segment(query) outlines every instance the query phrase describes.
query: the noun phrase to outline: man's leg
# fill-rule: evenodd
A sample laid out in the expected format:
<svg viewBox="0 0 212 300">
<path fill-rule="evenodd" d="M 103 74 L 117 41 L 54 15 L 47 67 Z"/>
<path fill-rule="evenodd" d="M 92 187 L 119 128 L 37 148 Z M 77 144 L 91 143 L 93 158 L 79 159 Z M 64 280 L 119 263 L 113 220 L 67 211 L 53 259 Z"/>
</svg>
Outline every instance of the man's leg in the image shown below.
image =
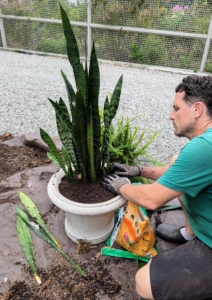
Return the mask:
<svg viewBox="0 0 212 300">
<path fill-rule="evenodd" d="M 179 196 L 178 198 L 181 204 L 184 214 L 185 218 L 185 222 L 186 226 L 185 227 L 186 231 L 191 237 L 195 237 L 195 236 L 191 228 L 187 218 L 183 203 L 182 198 L 182 196 Z M 171 159 L 169 165 L 169 167 L 174 163 L 178 156 L 179 155 L 174 155 Z"/>
<path fill-rule="evenodd" d="M 191 228 L 187 218 L 182 199 L 182 196 L 179 196 L 178 198 L 180 202 L 184 213 L 185 221 L 185 227 L 177 226 L 169 224 L 165 224 L 165 223 L 158 226 L 157 231 L 158 236 L 159 236 L 163 239 L 167 240 L 171 242 L 182 244 L 188 242 L 186 241 L 192 240 L 195 236 Z M 174 163 L 178 156 L 179 155 L 174 155 L 171 159 L 169 165 L 169 167 Z"/>
<path fill-rule="evenodd" d="M 144 267 L 140 268 L 136 274 L 135 278 L 136 284 L 136 290 L 139 295 L 140 296 L 145 299 L 152 300 L 154 299 L 152 293 L 150 281 L 150 273 L 149 268 L 150 270 L 150 265 L 151 261 L 149 261 Z"/>
<path fill-rule="evenodd" d="M 195 236 L 195 235 L 192 230 L 188 221 L 184 207 L 182 199 L 182 196 L 179 196 L 178 198 L 180 202 L 184 213 L 185 221 L 185 229 L 188 235 L 192 238 L 196 237 Z M 181 233 L 182 235 L 182 232 Z"/>
<path fill-rule="evenodd" d="M 212 264 L 212 249 L 207 246 L 196 238 L 195 239 L 177 247 L 167 250 L 162 251 L 152 258 L 151 262 L 136 273 L 136 286 L 138 294 L 145 299 L 165 300 L 182 299 L 186 300 L 197 299 L 207 299 L 212 297 L 212 284 L 211 286 L 212 270 L 211 266 Z"/>
<path fill-rule="evenodd" d="M 184 213 L 185 221 L 185 226 L 176 225 L 163 223 L 158 226 L 156 230 L 158 236 L 163 239 L 173 243 L 183 244 L 195 238 L 195 236 L 191 228 L 187 218 L 182 199 L 182 196 L 179 196 L 178 198 L 180 202 Z"/>
</svg>

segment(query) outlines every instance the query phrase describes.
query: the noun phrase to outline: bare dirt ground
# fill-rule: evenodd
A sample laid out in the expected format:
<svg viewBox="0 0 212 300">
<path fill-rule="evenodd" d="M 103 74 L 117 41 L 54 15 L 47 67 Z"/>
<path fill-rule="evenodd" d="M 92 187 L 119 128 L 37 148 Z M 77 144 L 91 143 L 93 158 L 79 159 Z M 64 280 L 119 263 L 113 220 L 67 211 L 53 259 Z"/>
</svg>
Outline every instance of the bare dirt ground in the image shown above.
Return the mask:
<svg viewBox="0 0 212 300">
<path fill-rule="evenodd" d="M 101 256 L 101 248 L 105 245 L 104 243 L 91 247 L 82 243 L 76 244 L 68 239 L 64 231 L 64 213 L 52 204 L 48 197 L 46 190 L 46 186 L 49 179 L 56 169 L 48 159 L 44 150 L 38 147 L 34 147 L 35 143 L 25 143 L 25 137 L 20 139 L 13 139 L 11 134 L 7 133 L 0 136 L 0 222 L 1 230 L 0 237 L 1 241 L 0 250 L 1 255 L 0 260 L 1 269 L 0 274 L 0 300 L 36 300 L 40 299 L 45 300 L 52 299 L 57 300 L 106 299 L 120 299 L 135 300 L 140 299 L 135 291 L 134 278 L 138 265 L 136 261 L 111 257 Z M 64 259 L 57 252 L 35 235 L 32 235 L 36 258 L 37 272 L 42 281 L 42 285 L 37 284 L 28 266 L 17 237 L 16 228 L 16 216 L 14 208 L 15 204 L 21 205 L 18 196 L 18 190 L 23 191 L 34 201 L 47 225 L 61 243 L 64 251 L 70 255 L 74 261 L 80 265 L 87 273 L 86 277 L 81 275 Z M 5 144 L 8 140 L 10 145 Z M 30 140 L 35 142 L 36 138 Z"/>
</svg>

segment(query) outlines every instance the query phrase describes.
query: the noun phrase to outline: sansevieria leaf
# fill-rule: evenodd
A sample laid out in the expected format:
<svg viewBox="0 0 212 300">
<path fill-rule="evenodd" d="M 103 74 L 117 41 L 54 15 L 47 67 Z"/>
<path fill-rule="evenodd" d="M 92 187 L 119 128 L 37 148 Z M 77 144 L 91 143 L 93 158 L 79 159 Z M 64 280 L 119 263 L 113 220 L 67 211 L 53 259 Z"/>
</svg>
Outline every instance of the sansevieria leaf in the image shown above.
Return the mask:
<svg viewBox="0 0 212 300">
<path fill-rule="evenodd" d="M 49 160 L 52 160 L 56 165 L 60 166 L 60 163 L 59 163 L 54 155 L 55 154 L 50 153 L 52 152 L 47 152 L 47 158 L 48 156 Z"/>
<path fill-rule="evenodd" d="M 18 217 L 20 217 L 26 224 L 30 229 L 40 237 L 47 243 L 53 247 L 68 261 L 75 267 L 78 272 L 84 276 L 86 276 L 86 275 L 85 271 L 80 268 L 80 266 L 75 263 L 64 251 L 60 248 L 47 236 L 36 226 L 30 222 L 30 221 L 27 215 L 20 207 L 16 206 L 16 210 Z"/>
<path fill-rule="evenodd" d="M 55 144 L 50 136 L 41 128 L 40 129 L 40 135 L 43 140 L 48 146 L 50 150 L 60 167 L 62 168 L 68 178 L 68 173 L 64 162 L 62 157 L 59 152 Z M 68 179 L 71 181 L 71 178 Z"/>
<path fill-rule="evenodd" d="M 106 97 L 104 105 L 104 113 L 103 111 L 104 117 L 104 130 L 102 146 L 101 159 L 102 157 L 102 166 L 104 169 L 104 166 L 108 159 L 109 155 L 109 131 L 110 123 L 109 106 L 109 102 L 108 97 Z"/>
<path fill-rule="evenodd" d="M 99 99 L 100 79 L 100 75 L 99 66 L 97 58 L 94 43 L 92 49 L 91 53 L 89 70 L 88 87 L 88 106 L 91 105 L 92 109 L 93 134 L 94 154 L 94 160 L 96 173 L 98 174 L 100 170 L 100 144 L 101 130 L 101 126 L 99 110 L 99 105 L 98 103 Z"/>
<path fill-rule="evenodd" d="M 89 177 L 88 176 L 88 167 L 87 160 L 88 156 L 87 145 L 87 128 L 86 130 L 87 123 L 86 108 L 81 89 L 80 91 L 79 89 L 76 94 L 76 107 L 72 122 L 73 122 L 73 139 L 79 154 L 83 167 L 83 173 L 85 178 Z"/>
<path fill-rule="evenodd" d="M 27 260 L 28 263 L 38 284 L 41 284 L 41 281 L 39 277 L 36 272 L 35 258 L 34 255 L 32 239 L 28 228 L 23 220 L 18 216 L 17 219 L 17 229 L 19 241 L 20 243 Z"/>
<path fill-rule="evenodd" d="M 55 144 L 50 136 L 41 128 L 40 129 L 40 133 L 41 137 L 47 145 L 48 145 L 51 152 L 55 157 L 59 164 L 62 169 L 65 170 L 65 165 L 61 156 Z"/>
<path fill-rule="evenodd" d="M 79 51 L 76 39 L 70 23 L 70 21 L 65 11 L 61 5 L 60 6 L 60 10 L 62 21 L 63 28 L 66 41 L 66 45 L 68 58 L 71 65 L 73 69 L 75 78 L 77 80 L 79 77 L 81 67 L 80 64 L 80 58 Z"/>
<path fill-rule="evenodd" d="M 80 61 L 80 57 L 79 50 L 75 36 L 69 19 L 66 13 L 61 5 L 60 4 L 60 9 L 63 29 L 66 41 L 66 45 L 68 58 L 73 69 L 76 85 L 77 89 L 81 89 L 82 93 L 85 98 L 86 101 L 87 97 L 87 81 L 86 74 Z"/>
<path fill-rule="evenodd" d="M 19 196 L 21 201 L 25 207 L 27 211 L 33 219 L 37 222 L 50 238 L 57 246 L 61 248 L 61 247 L 56 239 L 53 234 L 49 231 L 40 214 L 38 209 L 34 203 L 27 195 L 20 191 L 19 192 Z"/>
<path fill-rule="evenodd" d="M 90 172 L 89 177 L 90 175 L 91 182 L 95 182 L 97 180 L 96 175 L 94 161 L 94 145 L 93 128 L 93 122 L 92 113 L 92 109 L 91 107 L 87 109 L 87 142 L 88 152 L 90 164 Z"/>
<path fill-rule="evenodd" d="M 61 69 L 61 73 L 65 83 L 68 96 L 71 111 L 71 113 L 74 108 L 75 94 L 75 93 L 73 88 L 64 72 Z"/>
<path fill-rule="evenodd" d="M 110 122 L 111 124 L 112 120 L 115 116 L 119 105 L 121 92 L 123 79 L 123 76 L 121 76 L 118 81 L 115 88 L 111 98 L 109 109 L 109 114 Z"/>
<path fill-rule="evenodd" d="M 73 181 L 73 177 L 72 166 L 71 164 L 69 155 L 65 148 L 62 148 L 62 151 L 65 162 L 67 167 L 68 177 L 68 178 L 72 178 L 72 182 Z"/>
<path fill-rule="evenodd" d="M 65 103 L 61 97 L 60 96 L 59 103 L 52 101 L 49 97 L 48 99 L 54 108 L 57 119 L 59 119 L 61 124 L 62 124 L 65 129 L 69 132 L 71 132 L 72 128 L 72 124 L 70 119 L 70 115 L 67 108 Z"/>
</svg>

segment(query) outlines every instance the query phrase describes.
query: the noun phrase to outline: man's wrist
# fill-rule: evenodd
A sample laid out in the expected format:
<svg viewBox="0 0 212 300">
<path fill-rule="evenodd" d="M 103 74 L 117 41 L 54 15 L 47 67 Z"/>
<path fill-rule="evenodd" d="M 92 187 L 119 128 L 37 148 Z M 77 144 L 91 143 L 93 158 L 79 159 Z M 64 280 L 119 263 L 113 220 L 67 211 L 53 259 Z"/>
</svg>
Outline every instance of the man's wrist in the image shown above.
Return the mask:
<svg viewBox="0 0 212 300">
<path fill-rule="evenodd" d="M 130 180 L 127 178 L 121 178 L 121 179 L 117 185 L 117 191 L 121 196 L 120 189 L 123 185 L 130 184 L 131 184 Z"/>
</svg>

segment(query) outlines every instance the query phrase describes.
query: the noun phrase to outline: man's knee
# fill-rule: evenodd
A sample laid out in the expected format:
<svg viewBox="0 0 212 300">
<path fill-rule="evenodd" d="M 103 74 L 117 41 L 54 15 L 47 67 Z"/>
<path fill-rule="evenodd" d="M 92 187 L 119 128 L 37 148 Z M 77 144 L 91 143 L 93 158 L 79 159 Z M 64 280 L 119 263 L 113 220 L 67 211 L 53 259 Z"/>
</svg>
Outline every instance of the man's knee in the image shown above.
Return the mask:
<svg viewBox="0 0 212 300">
<path fill-rule="evenodd" d="M 140 296 L 145 299 L 153 299 L 151 287 L 150 281 L 150 277 L 149 270 L 150 262 L 137 271 L 135 278 L 136 286 L 136 290 L 139 295 Z"/>
</svg>

